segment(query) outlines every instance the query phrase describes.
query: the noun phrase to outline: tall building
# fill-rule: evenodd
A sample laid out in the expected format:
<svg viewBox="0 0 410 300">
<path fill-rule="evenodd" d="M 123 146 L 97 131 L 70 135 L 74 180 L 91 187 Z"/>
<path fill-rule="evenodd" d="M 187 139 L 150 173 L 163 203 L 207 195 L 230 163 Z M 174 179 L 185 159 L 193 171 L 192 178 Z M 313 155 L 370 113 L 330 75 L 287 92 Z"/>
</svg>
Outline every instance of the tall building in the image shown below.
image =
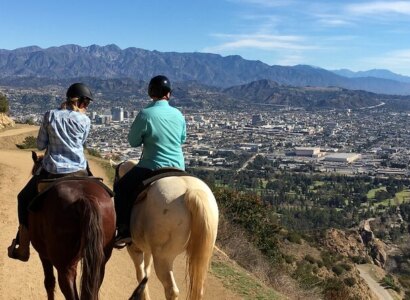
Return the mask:
<svg viewBox="0 0 410 300">
<path fill-rule="evenodd" d="M 257 115 L 253 115 L 252 118 L 252 125 L 261 125 L 262 121 L 263 123 L 263 118 L 261 114 L 255 114 Z"/>
<path fill-rule="evenodd" d="M 124 111 L 122 107 L 113 107 L 111 110 L 112 116 L 112 120 L 114 121 L 118 121 L 122 122 L 124 119 Z"/>
</svg>

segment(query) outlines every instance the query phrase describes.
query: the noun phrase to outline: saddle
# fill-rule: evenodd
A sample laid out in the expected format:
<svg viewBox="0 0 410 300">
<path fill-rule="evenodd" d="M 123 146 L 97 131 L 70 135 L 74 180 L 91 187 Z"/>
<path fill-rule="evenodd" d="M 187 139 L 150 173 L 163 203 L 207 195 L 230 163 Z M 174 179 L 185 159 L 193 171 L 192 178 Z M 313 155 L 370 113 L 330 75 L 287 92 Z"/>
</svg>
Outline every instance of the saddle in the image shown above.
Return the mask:
<svg viewBox="0 0 410 300">
<path fill-rule="evenodd" d="M 44 198 L 48 191 L 54 187 L 57 184 L 64 181 L 79 180 L 83 180 L 92 182 L 96 183 L 100 186 L 112 197 L 114 196 L 114 192 L 107 186 L 103 183 L 103 179 L 99 177 L 87 176 L 68 176 L 66 177 L 55 178 L 49 179 L 44 179 L 40 180 L 37 184 L 37 189 L 39 193 L 30 203 L 28 207 L 29 211 L 36 211 L 40 209 Z"/>
</svg>

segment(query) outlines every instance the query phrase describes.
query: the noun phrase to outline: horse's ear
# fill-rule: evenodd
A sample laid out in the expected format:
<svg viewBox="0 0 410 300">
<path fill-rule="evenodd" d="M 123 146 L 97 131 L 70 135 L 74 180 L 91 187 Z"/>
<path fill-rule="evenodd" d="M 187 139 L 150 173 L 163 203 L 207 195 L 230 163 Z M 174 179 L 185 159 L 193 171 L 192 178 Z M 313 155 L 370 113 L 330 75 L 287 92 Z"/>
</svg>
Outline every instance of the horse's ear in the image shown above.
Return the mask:
<svg viewBox="0 0 410 300">
<path fill-rule="evenodd" d="M 32 153 L 32 158 L 33 162 L 37 162 L 38 158 L 37 153 L 35 151 L 31 151 Z"/>
<path fill-rule="evenodd" d="M 111 167 L 115 169 L 118 165 L 119 164 L 110 159 L 109 161 L 111 166 Z"/>
</svg>

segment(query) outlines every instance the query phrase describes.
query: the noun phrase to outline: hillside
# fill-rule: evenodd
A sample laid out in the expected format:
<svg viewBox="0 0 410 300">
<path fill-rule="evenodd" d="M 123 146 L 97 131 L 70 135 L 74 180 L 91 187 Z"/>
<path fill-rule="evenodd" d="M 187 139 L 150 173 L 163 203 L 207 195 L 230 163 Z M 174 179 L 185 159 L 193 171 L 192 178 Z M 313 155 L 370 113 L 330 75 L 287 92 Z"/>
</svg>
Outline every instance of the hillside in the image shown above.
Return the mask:
<svg viewBox="0 0 410 300">
<path fill-rule="evenodd" d="M 4 113 L 0 113 L 0 130 L 6 128 L 11 128 L 15 126 L 15 122 L 11 119 L 5 114 Z"/>
<path fill-rule="evenodd" d="M 100 46 L 94 45 L 83 47 L 76 45 L 64 45 L 57 47 L 52 47 L 45 49 L 35 46 L 28 47 L 11 50 L 0 50 L 0 71 L 1 77 L 7 80 L 20 79 L 25 77 L 60 78 L 96 77 L 103 78 L 129 78 L 146 81 L 154 75 L 161 74 L 166 74 L 176 81 L 196 81 L 208 85 L 222 87 L 245 84 L 254 81 L 266 79 L 275 81 L 281 84 L 297 86 L 316 86 L 321 87 L 336 86 L 355 90 L 359 89 L 377 93 L 410 95 L 410 83 L 372 77 L 348 78 L 323 69 L 304 65 L 288 66 L 268 65 L 259 61 L 246 60 L 239 56 L 223 56 L 207 53 L 185 53 L 152 51 L 136 48 L 121 49 L 115 45 Z"/>
<path fill-rule="evenodd" d="M 357 109 L 385 104 L 387 106 L 403 109 L 410 106 L 410 96 L 393 96 L 357 90 L 352 90 L 336 87 L 300 87 L 282 84 L 269 80 L 258 80 L 246 84 L 230 87 L 226 89 L 205 85 L 195 81 L 173 82 L 173 96 L 170 101 L 177 106 L 200 109 L 204 107 L 210 107 L 218 109 L 232 109 L 236 107 L 263 105 L 298 107 L 302 107 L 306 109 Z M 146 90 L 148 83 L 144 81 L 125 78 L 106 79 L 87 77 L 64 79 L 53 79 L 30 77 L 31 78 L 7 79 L 0 79 L 1 90 L 7 91 L 11 107 L 21 107 L 25 110 L 32 110 L 44 111 L 60 103 L 65 92 L 65 88 L 73 82 L 86 82 L 97 96 L 98 104 L 109 107 L 118 106 L 129 107 L 135 110 L 135 101 L 142 101 L 139 99 L 146 99 Z"/>
</svg>

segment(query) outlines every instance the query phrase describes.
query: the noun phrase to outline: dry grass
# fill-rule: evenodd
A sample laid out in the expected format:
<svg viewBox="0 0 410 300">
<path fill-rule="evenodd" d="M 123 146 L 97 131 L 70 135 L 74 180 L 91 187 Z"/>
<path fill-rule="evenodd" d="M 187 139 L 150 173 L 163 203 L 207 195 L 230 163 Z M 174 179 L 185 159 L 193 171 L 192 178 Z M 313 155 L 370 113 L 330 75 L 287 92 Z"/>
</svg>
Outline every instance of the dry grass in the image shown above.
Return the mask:
<svg viewBox="0 0 410 300">
<path fill-rule="evenodd" d="M 287 274 L 286 269 L 283 265 L 275 267 L 271 265 L 261 252 L 250 242 L 247 233 L 237 226 L 230 224 L 222 215 L 219 224 L 217 245 L 225 252 L 227 256 L 260 280 L 264 284 L 271 287 L 285 296 L 281 299 L 302 299 L 307 300 L 320 298 L 316 291 L 305 291 L 301 289 L 296 281 Z"/>
</svg>

